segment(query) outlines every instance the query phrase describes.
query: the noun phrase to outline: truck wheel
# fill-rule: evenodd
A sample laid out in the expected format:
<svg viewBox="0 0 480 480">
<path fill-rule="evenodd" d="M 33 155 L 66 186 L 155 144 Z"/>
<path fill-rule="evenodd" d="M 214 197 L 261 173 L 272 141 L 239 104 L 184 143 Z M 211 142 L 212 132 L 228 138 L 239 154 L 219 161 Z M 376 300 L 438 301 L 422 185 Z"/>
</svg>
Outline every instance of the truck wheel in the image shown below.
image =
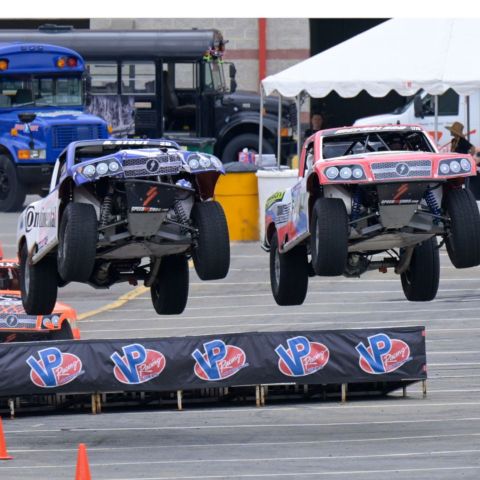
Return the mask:
<svg viewBox="0 0 480 480">
<path fill-rule="evenodd" d="M 24 185 L 20 181 L 18 177 L 17 171 L 11 159 L 6 155 L 0 155 L 0 211 L 6 212 L 19 211 L 23 205 L 26 195 L 26 190 Z"/>
<path fill-rule="evenodd" d="M 74 281 L 81 282 L 86 282 L 92 273 L 94 267 L 98 234 L 98 230 L 96 213 L 94 208 L 91 204 L 73 203 L 69 203 L 65 209 L 60 223 L 59 236 L 59 242 L 57 253 L 58 271 L 62 279 L 66 282 Z"/>
<path fill-rule="evenodd" d="M 300 245 L 285 253 L 280 253 L 278 249 L 278 240 L 277 235 L 275 232 L 271 240 L 270 258 L 270 280 L 272 292 L 275 300 L 277 304 L 282 306 L 299 305 L 303 303 L 305 299 L 308 287 L 308 266 L 307 251 L 305 245 Z"/>
<path fill-rule="evenodd" d="M 250 151 L 259 152 L 259 137 L 257 134 L 245 133 L 237 136 L 230 140 L 225 147 L 221 156 L 222 162 L 225 163 L 238 161 L 238 155 L 245 147 Z M 263 149 L 262 153 L 267 154 L 271 154 L 275 153 L 273 145 L 264 138 L 263 141 Z"/>
<path fill-rule="evenodd" d="M 53 311 L 56 301 L 57 295 L 56 268 L 55 259 L 47 256 L 34 265 L 30 264 L 28 257 L 28 252 L 26 244 L 22 248 L 20 255 L 20 286 L 23 306 L 27 314 L 32 315 L 45 315 L 49 314 Z"/>
<path fill-rule="evenodd" d="M 188 261 L 185 255 L 173 255 L 162 258 L 159 270 L 155 279 L 151 287 L 151 293 L 152 303 L 156 312 L 161 315 L 166 315 L 181 314 L 184 310 L 187 304 L 189 287 L 189 274 Z"/>
<path fill-rule="evenodd" d="M 438 290 L 440 273 L 440 267 L 439 252 L 436 238 L 432 237 L 418 245 L 414 249 L 409 267 L 401 276 L 402 287 L 406 298 L 410 301 L 430 301 L 435 298 Z"/>
<path fill-rule="evenodd" d="M 57 330 L 52 330 L 49 335 L 50 340 L 69 340 L 74 339 L 74 337 L 72 329 L 70 324 L 68 320 L 64 320 L 63 325 L 62 323 L 61 329 Z"/>
<path fill-rule="evenodd" d="M 192 249 L 192 256 L 196 272 L 201 280 L 215 280 L 225 278 L 228 273 L 230 262 L 230 250 L 229 235 L 227 223 L 223 209 L 219 203 L 215 201 L 195 203 L 192 210 L 191 215 L 193 225 L 198 231 L 198 235 L 196 240 L 196 244 Z"/>
<path fill-rule="evenodd" d="M 316 275 L 327 276 L 338 276 L 343 274 L 347 265 L 348 251 L 348 215 L 344 204 L 342 200 L 333 198 L 318 198 L 315 203 L 313 209 L 311 225 L 311 245 L 312 265 Z"/>
<path fill-rule="evenodd" d="M 476 266 L 480 264 L 480 216 L 478 207 L 474 197 L 470 190 L 464 189 L 458 189 L 449 191 L 446 198 L 445 206 L 446 212 L 450 220 L 450 229 L 445 239 L 446 246 L 449 257 L 453 265 L 457 268 L 467 268 Z"/>
</svg>

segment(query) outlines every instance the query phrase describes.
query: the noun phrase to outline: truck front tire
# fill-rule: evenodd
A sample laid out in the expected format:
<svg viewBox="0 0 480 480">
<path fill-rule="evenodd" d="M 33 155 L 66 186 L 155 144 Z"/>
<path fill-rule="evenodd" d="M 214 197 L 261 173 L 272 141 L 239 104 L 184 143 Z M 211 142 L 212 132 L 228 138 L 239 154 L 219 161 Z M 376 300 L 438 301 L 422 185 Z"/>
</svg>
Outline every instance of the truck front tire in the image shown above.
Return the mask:
<svg viewBox="0 0 480 480">
<path fill-rule="evenodd" d="M 342 200 L 334 198 L 320 198 L 316 200 L 313 208 L 311 224 L 311 245 L 312 265 L 316 275 L 325 276 L 339 276 L 343 274 L 347 265 L 348 251 L 348 215 L 344 204 Z"/>
<path fill-rule="evenodd" d="M 467 268 L 476 266 L 480 264 L 480 215 L 476 201 L 472 193 L 467 189 L 457 189 L 448 192 L 445 202 L 445 206 L 446 212 L 450 219 L 450 230 L 445 239 L 446 246 L 449 257 L 453 265 L 457 268 Z"/>
<path fill-rule="evenodd" d="M 96 247 L 98 236 L 98 224 L 95 210 L 92 205 L 80 203 L 69 203 L 66 207 L 60 223 L 59 236 L 59 243 L 57 252 L 58 272 L 61 278 L 65 282 L 77 281 L 78 282 L 86 282 L 92 273 L 95 263 Z"/>
<path fill-rule="evenodd" d="M 0 156 L 0 211 L 9 212 L 19 211 L 23 205 L 26 195 L 26 190 L 24 185 L 20 181 L 18 177 L 18 173 L 13 162 L 9 156 L 2 154 Z"/>
<path fill-rule="evenodd" d="M 259 152 L 259 136 L 256 134 L 246 133 L 234 137 L 226 145 L 221 156 L 222 163 L 234 162 L 238 161 L 238 155 L 245 147 L 250 151 Z M 274 148 L 264 137 L 263 142 L 263 147 L 262 154 L 275 154 Z"/>
</svg>

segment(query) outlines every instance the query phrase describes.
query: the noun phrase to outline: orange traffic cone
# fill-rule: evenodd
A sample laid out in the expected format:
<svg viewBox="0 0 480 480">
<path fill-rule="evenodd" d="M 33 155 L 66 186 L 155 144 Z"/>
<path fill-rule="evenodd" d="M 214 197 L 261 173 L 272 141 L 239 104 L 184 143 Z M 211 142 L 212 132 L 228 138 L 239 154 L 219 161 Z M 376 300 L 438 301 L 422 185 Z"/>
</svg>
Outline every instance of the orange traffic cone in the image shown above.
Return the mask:
<svg viewBox="0 0 480 480">
<path fill-rule="evenodd" d="M 13 458 L 14 457 L 9 456 L 7 451 L 5 438 L 3 430 L 3 426 L 2 421 L 0 416 L 0 460 L 9 460 Z"/>
<path fill-rule="evenodd" d="M 79 445 L 77 459 L 76 473 L 75 480 L 91 480 L 90 468 L 89 467 L 88 457 L 85 444 L 81 443 Z"/>
</svg>

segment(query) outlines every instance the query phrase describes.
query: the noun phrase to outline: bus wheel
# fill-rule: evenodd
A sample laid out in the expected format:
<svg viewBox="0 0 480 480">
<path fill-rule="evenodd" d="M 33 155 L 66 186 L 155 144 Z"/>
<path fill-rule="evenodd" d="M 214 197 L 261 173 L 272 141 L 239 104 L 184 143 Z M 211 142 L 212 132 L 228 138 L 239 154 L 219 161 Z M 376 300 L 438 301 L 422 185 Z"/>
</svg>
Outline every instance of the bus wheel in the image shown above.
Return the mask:
<svg viewBox="0 0 480 480">
<path fill-rule="evenodd" d="M 24 185 L 19 181 L 16 169 L 11 159 L 6 155 L 0 155 L 0 211 L 6 212 L 19 211 L 23 205 L 26 195 L 26 191 Z"/>
<path fill-rule="evenodd" d="M 234 162 L 238 161 L 239 153 L 243 151 L 246 147 L 250 151 L 259 152 L 259 137 L 257 134 L 245 133 L 247 134 L 242 134 L 235 137 L 230 140 L 225 147 L 221 158 L 223 163 Z M 263 147 L 262 154 L 275 154 L 274 148 L 267 140 L 263 139 Z"/>
</svg>

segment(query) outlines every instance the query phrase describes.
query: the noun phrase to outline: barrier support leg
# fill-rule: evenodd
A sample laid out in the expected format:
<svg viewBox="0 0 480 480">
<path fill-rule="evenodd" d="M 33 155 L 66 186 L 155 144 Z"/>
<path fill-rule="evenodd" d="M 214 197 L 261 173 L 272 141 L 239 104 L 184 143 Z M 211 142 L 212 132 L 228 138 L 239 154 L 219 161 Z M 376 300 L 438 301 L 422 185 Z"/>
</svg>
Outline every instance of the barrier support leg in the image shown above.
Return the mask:
<svg viewBox="0 0 480 480">
<path fill-rule="evenodd" d="M 102 398 L 100 393 L 97 393 L 96 396 L 96 406 L 97 412 L 98 414 L 102 412 Z"/>
<path fill-rule="evenodd" d="M 97 408 L 95 396 L 96 394 L 94 393 L 92 394 L 91 395 L 91 406 L 92 414 L 96 415 L 95 414 L 97 413 Z"/>
<path fill-rule="evenodd" d="M 342 403 L 346 403 L 347 399 L 347 394 L 348 384 L 341 384 L 341 401 Z"/>
<path fill-rule="evenodd" d="M 265 391 L 265 386 L 261 385 L 260 388 L 260 400 L 261 406 L 265 406 L 265 398 L 266 400 Z"/>
<path fill-rule="evenodd" d="M 258 384 L 255 388 L 255 394 L 256 402 L 256 406 L 259 407 L 261 406 L 260 391 L 260 387 Z"/>
<path fill-rule="evenodd" d="M 405 399 L 407 396 L 407 387 L 405 384 L 402 388 L 402 395 Z"/>
<path fill-rule="evenodd" d="M 11 398 L 8 399 L 8 404 L 10 411 L 10 419 L 14 419 L 15 415 L 15 404 L 13 399 Z"/>
<path fill-rule="evenodd" d="M 422 389 L 423 397 L 424 399 L 427 395 L 427 382 L 426 380 L 422 380 Z"/>
<path fill-rule="evenodd" d="M 177 407 L 179 411 L 181 411 L 183 410 L 182 399 L 183 395 L 183 391 L 181 390 L 177 390 Z"/>
</svg>

